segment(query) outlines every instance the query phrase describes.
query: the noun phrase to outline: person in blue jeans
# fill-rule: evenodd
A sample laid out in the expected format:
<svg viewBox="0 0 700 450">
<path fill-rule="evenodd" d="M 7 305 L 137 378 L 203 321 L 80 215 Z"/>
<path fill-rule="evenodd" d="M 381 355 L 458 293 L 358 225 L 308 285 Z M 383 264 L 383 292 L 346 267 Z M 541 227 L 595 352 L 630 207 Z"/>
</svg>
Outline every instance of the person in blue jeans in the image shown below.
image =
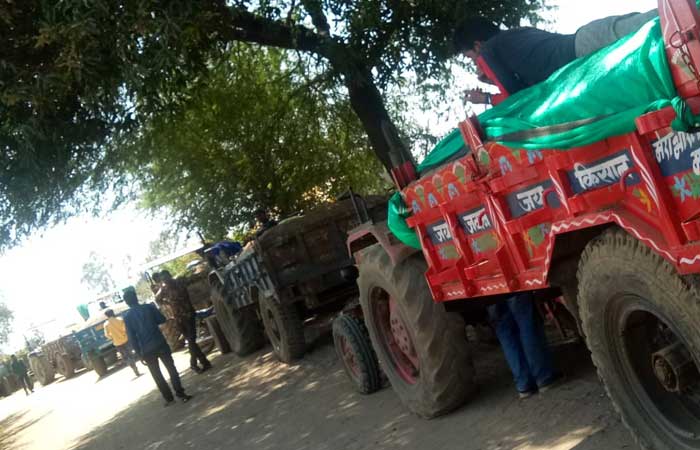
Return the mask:
<svg viewBox="0 0 700 450">
<path fill-rule="evenodd" d="M 515 382 L 520 398 L 527 398 L 539 391 L 543 392 L 552 387 L 562 377 L 561 373 L 554 369 L 551 354 L 547 346 L 543 323 L 535 308 L 533 298 L 530 293 L 519 293 L 508 299 L 495 304 L 488 307 L 488 315 L 504 353 L 508 364 L 513 374 Z"/>
</svg>

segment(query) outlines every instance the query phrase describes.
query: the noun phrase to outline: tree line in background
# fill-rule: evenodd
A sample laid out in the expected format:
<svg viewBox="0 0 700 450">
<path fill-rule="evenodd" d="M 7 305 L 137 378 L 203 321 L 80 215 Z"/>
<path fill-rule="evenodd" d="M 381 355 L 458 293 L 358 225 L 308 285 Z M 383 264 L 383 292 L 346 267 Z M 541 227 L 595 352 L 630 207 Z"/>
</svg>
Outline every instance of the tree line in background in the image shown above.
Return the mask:
<svg viewBox="0 0 700 450">
<path fill-rule="evenodd" d="M 370 189 L 380 188 L 378 163 L 369 154 L 370 147 L 386 165 L 389 153 L 409 154 L 411 126 L 401 102 L 404 93 L 433 98 L 449 83 L 450 38 L 456 22 L 465 16 L 482 14 L 512 26 L 525 17 L 535 22 L 545 0 L 260 0 L 61 0 L 11 0 L 0 2 L 0 184 L 0 249 L 15 244 L 38 229 L 79 213 L 103 211 L 105 192 L 115 193 L 115 205 L 138 196 L 148 208 L 170 208 L 176 224 L 220 235 L 228 227 L 247 219 L 253 207 L 268 206 L 283 214 L 335 195 L 347 185 Z M 407 72 L 416 76 L 407 86 Z"/>
</svg>

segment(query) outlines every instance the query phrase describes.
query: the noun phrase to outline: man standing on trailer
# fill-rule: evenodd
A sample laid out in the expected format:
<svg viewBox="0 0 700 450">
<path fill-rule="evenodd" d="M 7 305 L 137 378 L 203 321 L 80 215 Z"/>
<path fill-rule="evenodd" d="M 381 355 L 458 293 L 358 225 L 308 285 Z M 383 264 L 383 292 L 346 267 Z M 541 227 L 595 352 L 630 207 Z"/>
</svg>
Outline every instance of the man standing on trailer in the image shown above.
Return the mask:
<svg viewBox="0 0 700 450">
<path fill-rule="evenodd" d="M 256 237 L 260 237 L 268 230 L 279 223 L 275 220 L 270 218 L 265 210 L 261 208 L 255 211 L 255 217 L 258 223 L 258 229 L 256 232 Z"/>
<path fill-rule="evenodd" d="M 545 80 L 557 70 L 577 58 L 588 55 L 611 44 L 621 38 L 640 29 L 647 22 L 658 16 L 658 11 L 655 9 L 644 13 L 636 13 L 599 19 L 579 28 L 575 34 L 552 33 L 532 27 L 515 28 L 502 30 L 490 20 L 482 17 L 468 18 L 460 23 L 454 33 L 453 40 L 456 51 L 466 56 L 475 62 L 481 57 L 491 71 L 493 79 L 487 80 L 488 76 L 480 72 L 480 80 L 497 85 L 511 95 Z M 475 103 L 491 103 L 491 96 L 479 90 L 469 90 L 466 99 Z"/>
<path fill-rule="evenodd" d="M 531 293 L 518 293 L 506 301 L 502 301 L 488 307 L 488 314 L 504 353 L 508 364 L 513 374 L 517 390 L 521 399 L 527 398 L 538 392 L 544 392 L 552 388 L 561 380 L 562 375 L 553 368 L 552 357 L 547 345 L 543 323 L 535 307 L 533 298 Z"/>
</svg>

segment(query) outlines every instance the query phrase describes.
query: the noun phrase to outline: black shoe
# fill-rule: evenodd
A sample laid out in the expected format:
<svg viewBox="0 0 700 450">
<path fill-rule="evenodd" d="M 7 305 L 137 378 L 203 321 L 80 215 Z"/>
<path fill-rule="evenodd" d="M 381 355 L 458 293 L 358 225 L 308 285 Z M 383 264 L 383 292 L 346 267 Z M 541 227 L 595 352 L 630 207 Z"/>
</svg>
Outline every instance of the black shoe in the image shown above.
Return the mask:
<svg viewBox="0 0 700 450">
<path fill-rule="evenodd" d="M 192 399 L 193 397 L 192 395 L 184 394 L 181 397 L 180 395 L 180 400 L 184 403 L 186 403 Z"/>
<path fill-rule="evenodd" d="M 168 407 L 172 405 L 174 403 L 174 399 L 166 399 L 164 405 L 164 407 Z"/>
<path fill-rule="evenodd" d="M 212 366 L 213 367 L 211 363 L 207 362 L 208 363 L 204 364 L 201 370 L 204 372 L 208 370 L 212 369 Z"/>
<path fill-rule="evenodd" d="M 199 368 L 198 366 L 195 366 L 191 367 L 191 370 L 198 374 L 200 374 L 206 369 Z"/>
</svg>

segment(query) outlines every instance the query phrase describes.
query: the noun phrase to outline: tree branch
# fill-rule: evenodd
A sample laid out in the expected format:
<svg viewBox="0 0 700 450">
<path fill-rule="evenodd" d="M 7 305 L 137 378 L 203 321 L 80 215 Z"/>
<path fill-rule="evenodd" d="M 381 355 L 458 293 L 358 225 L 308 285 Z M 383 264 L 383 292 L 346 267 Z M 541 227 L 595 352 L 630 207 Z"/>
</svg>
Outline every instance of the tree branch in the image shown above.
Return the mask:
<svg viewBox="0 0 700 450">
<path fill-rule="evenodd" d="M 293 17 L 296 7 L 296 0 L 292 0 L 289 10 L 287 15 L 286 22 L 289 26 L 292 23 Z"/>
<path fill-rule="evenodd" d="M 315 27 L 320 35 L 325 36 L 330 36 L 330 27 L 327 18 L 323 11 L 321 2 L 317 0 L 301 0 L 301 2 L 309 14 Z"/>
<path fill-rule="evenodd" d="M 332 58 L 333 48 L 340 45 L 328 37 L 320 35 L 305 27 L 286 23 L 258 16 L 241 7 L 230 7 L 226 4 L 226 0 L 213 0 L 221 21 L 218 31 L 221 35 L 230 41 L 244 41 L 269 46 L 314 53 L 330 59 Z"/>
</svg>

